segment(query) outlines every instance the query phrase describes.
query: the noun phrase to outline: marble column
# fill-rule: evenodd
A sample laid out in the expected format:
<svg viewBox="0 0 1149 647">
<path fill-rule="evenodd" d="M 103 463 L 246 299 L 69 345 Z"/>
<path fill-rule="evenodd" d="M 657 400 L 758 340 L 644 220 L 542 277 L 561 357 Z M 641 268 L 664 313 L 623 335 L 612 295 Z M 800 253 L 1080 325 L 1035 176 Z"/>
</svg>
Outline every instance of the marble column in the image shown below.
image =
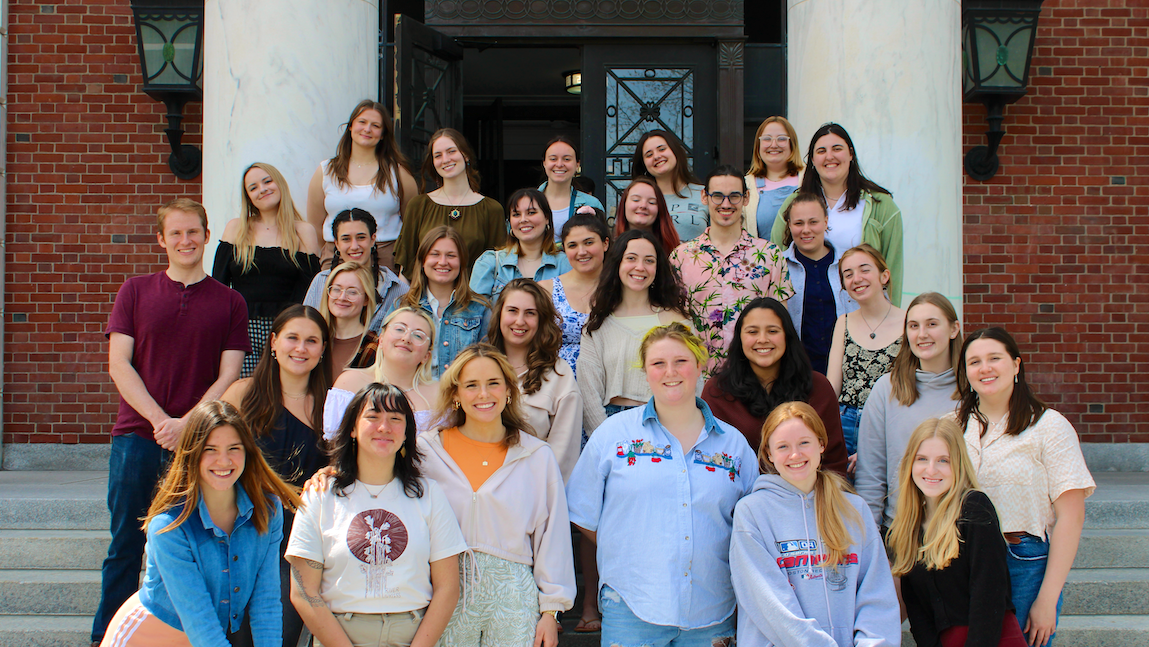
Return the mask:
<svg viewBox="0 0 1149 647">
<path fill-rule="evenodd" d="M 205 254 L 205 264 L 210 272 L 215 246 L 228 220 L 239 215 L 243 169 L 258 160 L 275 166 L 286 178 L 296 207 L 305 219 L 308 183 L 321 160 L 333 156 L 341 131 L 353 107 L 362 99 L 378 97 L 378 4 L 373 0 L 206 0 L 204 25 L 203 200 L 208 213 L 212 239 Z"/>
<path fill-rule="evenodd" d="M 805 155 L 811 134 L 826 121 L 839 122 L 851 135 L 862 170 L 868 178 L 891 191 L 903 215 L 904 263 L 903 307 L 917 294 L 928 291 L 945 293 L 960 311 L 962 295 L 962 203 L 960 57 L 960 0 L 923 0 L 915 2 L 875 2 L 867 0 L 788 0 L 788 117 L 795 126 Z"/>
</svg>

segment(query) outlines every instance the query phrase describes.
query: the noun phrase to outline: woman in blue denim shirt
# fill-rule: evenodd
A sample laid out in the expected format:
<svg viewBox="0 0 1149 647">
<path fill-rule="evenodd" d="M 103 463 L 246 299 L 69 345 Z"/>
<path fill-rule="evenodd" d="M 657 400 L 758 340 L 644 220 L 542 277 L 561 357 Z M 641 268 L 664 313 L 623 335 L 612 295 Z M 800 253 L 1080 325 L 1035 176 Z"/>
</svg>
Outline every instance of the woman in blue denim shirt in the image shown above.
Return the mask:
<svg viewBox="0 0 1149 647">
<path fill-rule="evenodd" d="M 472 290 L 492 300 L 497 299 L 499 294 L 507 283 L 517 278 L 533 278 L 536 282 L 553 278 L 571 269 L 568 259 L 555 244 L 555 233 L 551 208 L 543 194 L 536 189 L 524 188 L 515 192 L 508 202 L 508 220 L 510 236 L 502 249 L 485 251 L 478 259 L 472 268 L 470 286 Z"/>
<path fill-rule="evenodd" d="M 470 288 L 469 281 L 469 265 L 465 244 L 460 233 L 444 224 L 432 229 L 423 237 L 416 254 L 418 271 L 413 274 L 410 291 L 395 304 L 395 308 L 404 307 L 420 308 L 430 314 L 436 326 L 435 338 L 436 348 L 432 355 L 433 376 L 437 380 L 462 349 L 486 337 L 491 314 L 489 302 Z"/>
<path fill-rule="evenodd" d="M 279 548 L 282 537 L 283 505 L 295 510 L 300 498 L 270 469 L 256 445 L 251 430 L 233 405 L 217 401 L 200 404 L 190 412 L 182 439 L 144 522 L 148 545 L 145 579 L 138 593 L 129 598 L 112 619 L 102 645 L 106 647 L 128 647 L 163 644 L 168 646 L 229 647 L 231 638 L 250 614 L 251 643 L 256 647 L 277 647 L 281 644 L 282 610 L 280 599 Z"/>
</svg>

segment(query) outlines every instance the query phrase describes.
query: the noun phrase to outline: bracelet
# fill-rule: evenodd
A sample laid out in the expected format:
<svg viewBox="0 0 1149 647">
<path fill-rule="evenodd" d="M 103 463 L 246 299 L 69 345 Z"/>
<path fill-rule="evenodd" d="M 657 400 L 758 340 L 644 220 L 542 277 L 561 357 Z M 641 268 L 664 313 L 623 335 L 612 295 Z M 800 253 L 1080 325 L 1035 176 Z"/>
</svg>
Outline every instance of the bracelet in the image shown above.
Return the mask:
<svg viewBox="0 0 1149 647">
<path fill-rule="evenodd" d="M 560 611 L 556 610 L 547 610 L 549 611 L 544 611 L 541 613 L 548 614 L 549 614 L 553 616 L 556 622 L 559 622 Z"/>
</svg>

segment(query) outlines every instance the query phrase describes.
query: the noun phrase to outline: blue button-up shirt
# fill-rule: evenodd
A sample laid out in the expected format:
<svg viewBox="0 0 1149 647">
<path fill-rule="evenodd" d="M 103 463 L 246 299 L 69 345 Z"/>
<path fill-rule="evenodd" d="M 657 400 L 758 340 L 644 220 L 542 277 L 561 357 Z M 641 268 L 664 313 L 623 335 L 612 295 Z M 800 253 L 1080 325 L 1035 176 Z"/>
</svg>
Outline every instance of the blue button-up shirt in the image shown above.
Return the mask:
<svg viewBox="0 0 1149 647">
<path fill-rule="evenodd" d="M 645 405 L 611 416 L 592 434 L 570 478 L 567 498 L 572 523 L 597 533 L 600 584 L 613 588 L 637 617 L 652 624 L 693 629 L 713 625 L 728 618 L 736 607 L 729 566 L 729 550 L 734 508 L 738 500 L 750 491 L 758 475 L 757 458 L 742 434 L 732 426 L 716 419 L 701 398 L 696 401 L 706 421 L 697 443 L 687 453 L 657 417 L 653 399 Z"/>
<path fill-rule="evenodd" d="M 518 265 L 518 255 L 508 250 L 488 250 L 481 255 L 472 268 L 470 279 L 470 286 L 472 290 L 495 301 L 507 283 L 514 279 L 523 277 Z M 543 254 L 540 265 L 531 278 L 536 281 L 552 279 L 572 269 L 564 252 L 556 254 Z"/>
<path fill-rule="evenodd" d="M 147 527 L 146 574 L 138 596 L 148 611 L 168 625 L 185 632 L 192 644 L 198 647 L 231 647 L 225 634 L 239 630 L 246 610 L 250 609 L 253 644 L 257 647 L 279 647 L 282 642 L 282 614 L 279 567 L 283 520 L 283 507 L 277 502 L 266 533 L 258 533 L 251 519 L 254 506 L 243 487 L 236 485 L 238 514 L 230 537 L 214 524 L 201 495 L 197 507 L 181 525 L 166 532 L 159 532 L 179 517 L 184 507 L 178 506 L 154 517 Z"/>
</svg>

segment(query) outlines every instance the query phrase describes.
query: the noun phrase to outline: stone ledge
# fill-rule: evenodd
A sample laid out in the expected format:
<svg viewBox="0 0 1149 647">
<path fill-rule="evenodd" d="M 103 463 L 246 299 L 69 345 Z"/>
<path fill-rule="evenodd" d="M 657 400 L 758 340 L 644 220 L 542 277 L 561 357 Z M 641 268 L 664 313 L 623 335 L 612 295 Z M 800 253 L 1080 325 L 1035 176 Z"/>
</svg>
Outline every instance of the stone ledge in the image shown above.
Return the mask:
<svg viewBox="0 0 1149 647">
<path fill-rule="evenodd" d="M 77 444 L 31 443 L 29 444 L 3 444 L 3 459 L 2 470 L 21 471 L 105 471 L 109 468 L 110 444 Z"/>
</svg>

